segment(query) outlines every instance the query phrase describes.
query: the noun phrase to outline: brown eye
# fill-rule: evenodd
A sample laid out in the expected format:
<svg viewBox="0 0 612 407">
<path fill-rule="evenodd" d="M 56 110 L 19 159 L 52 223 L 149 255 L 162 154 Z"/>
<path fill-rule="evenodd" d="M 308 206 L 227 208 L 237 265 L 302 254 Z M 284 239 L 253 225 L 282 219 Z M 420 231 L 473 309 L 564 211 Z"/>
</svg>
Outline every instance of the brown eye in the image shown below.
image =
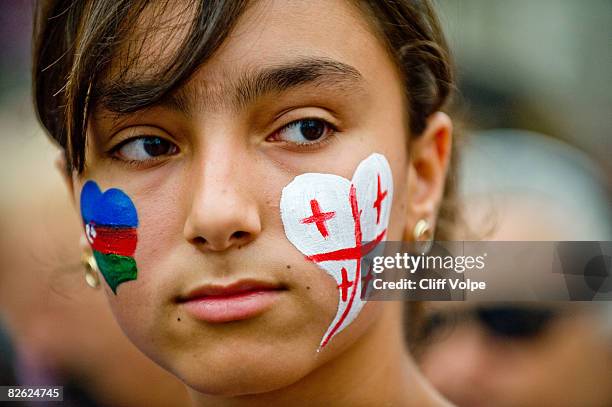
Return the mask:
<svg viewBox="0 0 612 407">
<path fill-rule="evenodd" d="M 280 139 L 298 144 L 311 144 L 327 137 L 333 130 L 332 126 L 324 120 L 318 119 L 301 119 L 288 124 L 277 133 Z"/>
<path fill-rule="evenodd" d="M 131 139 L 120 147 L 117 151 L 118 155 L 123 159 L 134 161 L 145 161 L 159 157 L 173 155 L 178 152 L 178 147 L 173 143 L 160 137 L 148 136 L 150 137 L 142 137 Z"/>
<path fill-rule="evenodd" d="M 166 140 L 156 137 L 143 138 L 143 148 L 147 154 L 153 157 L 157 157 L 163 155 L 171 154 L 173 151 L 173 144 Z"/>
</svg>

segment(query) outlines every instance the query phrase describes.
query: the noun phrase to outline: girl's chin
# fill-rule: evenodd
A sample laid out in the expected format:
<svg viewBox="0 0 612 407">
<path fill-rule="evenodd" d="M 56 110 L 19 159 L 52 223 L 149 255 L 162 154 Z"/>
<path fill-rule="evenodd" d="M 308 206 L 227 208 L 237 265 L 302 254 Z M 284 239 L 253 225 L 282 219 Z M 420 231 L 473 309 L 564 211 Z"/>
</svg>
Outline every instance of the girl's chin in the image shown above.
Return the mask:
<svg viewBox="0 0 612 407">
<path fill-rule="evenodd" d="M 314 355 L 308 361 L 303 358 L 297 358 L 291 353 L 277 353 L 269 355 L 258 354 L 257 349 L 253 349 L 252 357 L 234 356 L 228 351 L 225 358 L 217 358 L 214 363 L 204 360 L 199 363 L 193 363 L 193 358 L 188 358 L 185 363 L 186 370 L 178 369 L 171 371 L 177 376 L 192 390 L 205 395 L 231 397 L 269 392 L 287 387 L 297 382 L 316 368 Z M 201 369 L 195 368 L 200 365 Z"/>
</svg>

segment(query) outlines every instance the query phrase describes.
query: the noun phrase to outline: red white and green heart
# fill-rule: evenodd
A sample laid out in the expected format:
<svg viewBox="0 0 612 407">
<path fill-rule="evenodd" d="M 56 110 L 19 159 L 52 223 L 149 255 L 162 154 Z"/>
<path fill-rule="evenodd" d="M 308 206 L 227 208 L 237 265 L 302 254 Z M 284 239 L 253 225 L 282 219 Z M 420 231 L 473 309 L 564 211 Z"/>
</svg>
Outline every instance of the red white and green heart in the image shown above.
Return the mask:
<svg viewBox="0 0 612 407">
<path fill-rule="evenodd" d="M 130 197 L 124 192 L 115 188 L 102 192 L 96 182 L 90 180 L 82 187 L 80 204 L 83 222 L 87 239 L 93 250 L 93 254 L 102 275 L 114 294 L 117 294 L 118 285 L 137 279 L 137 268 L 134 256 L 138 240 L 137 236 L 138 218 L 136 209 Z"/>
<path fill-rule="evenodd" d="M 351 180 L 333 174 L 307 173 L 297 176 L 282 191 L 280 206 L 281 216 L 287 238 L 309 261 L 314 262 L 334 279 L 338 288 L 338 306 L 336 314 L 320 342 L 320 349 L 326 346 L 332 338 L 354 321 L 366 302 L 361 296 L 362 280 L 361 259 L 381 242 L 385 241 L 393 197 L 393 180 L 389 163 L 383 155 L 374 153 L 360 163 L 355 171 Z"/>
</svg>

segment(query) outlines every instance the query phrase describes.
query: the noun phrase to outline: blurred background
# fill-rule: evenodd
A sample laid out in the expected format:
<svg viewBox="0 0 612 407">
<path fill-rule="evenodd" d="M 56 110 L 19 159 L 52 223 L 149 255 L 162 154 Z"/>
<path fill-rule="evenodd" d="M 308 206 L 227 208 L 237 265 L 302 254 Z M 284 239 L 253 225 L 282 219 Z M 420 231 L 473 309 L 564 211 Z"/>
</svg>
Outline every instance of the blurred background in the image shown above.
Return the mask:
<svg viewBox="0 0 612 407">
<path fill-rule="evenodd" d="M 509 1 L 495 0 L 438 0 L 441 19 L 456 60 L 462 107 L 471 126 L 480 129 L 503 128 L 519 128 L 541 133 L 566 142 L 587 153 L 608 174 L 607 182 L 610 187 L 612 140 L 612 2 L 608 0 L 591 0 L 578 2 L 570 0 Z"/>
<path fill-rule="evenodd" d="M 440 16 L 456 61 L 459 91 L 452 111 L 461 128 L 460 194 L 468 237 L 504 240 L 612 240 L 612 0 L 538 0 L 438 0 Z M 125 339 L 114 322 L 101 292 L 87 289 L 84 282 L 79 247 L 80 226 L 54 164 L 58 153 L 38 126 L 32 108 L 30 85 L 30 43 L 33 2 L 28 0 L 4 0 L 0 2 L 0 208 L 0 384 L 65 384 L 70 401 L 61 405 L 93 406 L 186 405 L 188 399 L 166 399 L 163 395 L 184 393 L 182 385 L 148 361 Z M 424 372 L 443 393 L 460 406 L 501 405 L 513 406 L 546 405 L 612 406 L 610 387 L 612 380 L 612 313 L 607 305 L 541 304 L 527 309 L 506 305 L 492 309 L 462 304 L 432 305 L 426 314 L 428 347 L 421 357 Z"/>
</svg>

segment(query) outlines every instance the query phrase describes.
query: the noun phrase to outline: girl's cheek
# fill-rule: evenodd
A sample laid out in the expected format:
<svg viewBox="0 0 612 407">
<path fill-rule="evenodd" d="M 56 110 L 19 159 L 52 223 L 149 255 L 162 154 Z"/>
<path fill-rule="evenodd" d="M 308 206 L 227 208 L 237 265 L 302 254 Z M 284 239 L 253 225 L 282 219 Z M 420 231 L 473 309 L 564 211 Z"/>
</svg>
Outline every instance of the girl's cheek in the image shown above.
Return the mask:
<svg viewBox="0 0 612 407">
<path fill-rule="evenodd" d="M 389 232 L 387 238 L 390 241 L 399 241 L 404 240 L 404 232 L 407 219 L 407 208 L 410 197 L 408 193 L 407 178 L 405 171 L 397 171 L 393 173 L 398 175 L 395 180 L 395 191 L 394 200 L 389 223 Z"/>
<path fill-rule="evenodd" d="M 167 289 L 162 290 L 167 281 L 163 279 L 165 268 L 160 266 L 166 264 L 165 260 L 170 254 L 170 236 L 173 229 L 171 222 L 176 221 L 170 215 L 177 211 L 159 204 L 168 201 L 163 199 L 153 199 L 148 195 L 142 193 L 132 196 L 121 189 L 112 187 L 104 190 L 93 180 L 88 180 L 81 189 L 80 202 L 81 213 L 86 235 L 99 271 L 108 290 L 110 302 L 117 317 L 129 323 L 133 318 L 140 319 L 138 310 L 149 309 L 151 316 L 157 308 L 153 301 L 166 295 Z"/>
</svg>

